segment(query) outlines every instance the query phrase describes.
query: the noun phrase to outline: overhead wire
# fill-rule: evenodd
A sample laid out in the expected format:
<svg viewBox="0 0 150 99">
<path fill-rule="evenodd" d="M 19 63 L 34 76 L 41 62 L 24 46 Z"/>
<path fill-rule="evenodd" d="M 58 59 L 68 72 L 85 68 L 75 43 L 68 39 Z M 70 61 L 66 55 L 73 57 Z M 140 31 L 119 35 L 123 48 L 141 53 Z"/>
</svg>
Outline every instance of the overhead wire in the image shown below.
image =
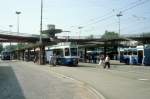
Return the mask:
<svg viewBox="0 0 150 99">
<path fill-rule="evenodd" d="M 116 16 L 116 14 L 112 14 L 112 15 L 110 15 L 111 14 L 111 12 L 104 15 L 101 17 L 103 19 L 97 18 L 97 19 L 91 19 L 94 20 L 95 22 L 89 23 L 90 24 L 82 25 L 83 27 L 86 27 L 90 25 L 92 25 L 109 19 Z M 147 2 L 150 1 L 150 0 L 144 0 L 143 2 L 142 0 L 137 0 L 137 1 L 131 3 L 132 5 L 124 9 L 123 9 L 120 12 L 125 12 L 134 8 Z M 109 15 L 108 17 L 107 15 Z M 107 17 L 106 16 L 107 16 Z M 99 20 L 98 19 L 99 19 Z"/>
<path fill-rule="evenodd" d="M 99 17 L 90 19 L 87 23 L 89 23 L 91 21 L 96 21 L 100 19 L 105 17 L 105 16 L 109 15 L 115 11 L 115 9 L 112 9 L 112 11 L 110 11 L 107 13 Z M 131 5 L 139 2 L 140 1 L 142 0 L 137 0 L 133 2 L 132 2 L 129 4 L 127 5 Z M 82 27 L 82 24 L 78 25 L 80 26 L 81 25 Z M 120 9 L 122 9 L 121 7 Z M 84 24 L 85 24 L 85 23 L 84 22 Z"/>
<path fill-rule="evenodd" d="M 136 7 L 146 3 L 146 2 L 150 1 L 150 0 L 146 0 L 142 1 L 143 0 L 139 0 L 137 1 L 131 4 L 133 5 L 121 10 L 121 12 L 127 12 L 127 11 L 132 9 Z M 113 15 L 111 16 L 107 17 L 92 23 L 93 24 L 87 24 L 86 26 L 94 24 L 107 20 L 112 17 L 113 17 Z M 116 15 L 117 14 L 114 15 L 115 17 Z M 140 1 L 142 2 L 137 2 Z M 135 5 L 135 3 L 136 3 L 136 4 Z M 113 22 L 113 24 L 114 24 L 114 23 Z M 121 28 L 121 30 L 122 30 L 122 29 Z"/>
</svg>

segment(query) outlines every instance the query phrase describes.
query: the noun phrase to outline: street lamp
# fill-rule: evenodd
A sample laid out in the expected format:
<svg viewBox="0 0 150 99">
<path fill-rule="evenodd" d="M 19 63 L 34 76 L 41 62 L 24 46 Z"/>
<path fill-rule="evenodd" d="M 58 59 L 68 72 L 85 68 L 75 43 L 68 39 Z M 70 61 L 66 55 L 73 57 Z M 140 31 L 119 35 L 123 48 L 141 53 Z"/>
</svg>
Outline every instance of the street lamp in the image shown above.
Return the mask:
<svg viewBox="0 0 150 99">
<path fill-rule="evenodd" d="M 81 29 L 84 27 L 80 26 L 77 28 L 80 30 L 79 33 L 79 38 L 80 40 Z"/>
<path fill-rule="evenodd" d="M 17 32 L 19 35 L 19 16 L 21 13 L 22 12 L 16 11 L 17 17 Z"/>
<path fill-rule="evenodd" d="M 120 18 L 122 15 L 123 17 L 122 12 L 118 12 L 120 13 L 115 16 L 117 16 L 119 21 L 118 20 L 119 27 L 119 31 L 118 29 L 119 35 L 120 37 Z"/>
<path fill-rule="evenodd" d="M 19 36 L 19 15 L 22 13 L 18 11 L 16 11 L 17 17 L 17 32 Z M 17 43 L 17 51 L 18 49 L 17 55 L 18 60 L 19 58 L 19 47 Z"/>
<path fill-rule="evenodd" d="M 11 29 L 13 26 L 14 25 L 9 25 L 9 31 L 11 34 Z M 10 42 L 10 48 L 11 46 L 11 40 Z"/>
<path fill-rule="evenodd" d="M 122 12 L 119 12 L 116 16 L 118 17 L 118 21 L 119 27 L 118 32 L 119 32 L 118 36 L 120 37 L 120 18 L 122 15 L 123 17 Z M 118 45 L 118 58 L 120 61 L 120 47 Z"/>
<path fill-rule="evenodd" d="M 40 49 L 39 54 L 39 63 L 40 65 L 44 64 L 43 53 L 44 55 L 43 50 L 43 49 L 41 45 L 42 43 L 42 26 L 43 12 L 43 0 L 41 0 L 41 10 L 40 23 L 40 34 L 39 43 L 40 47 L 39 45 Z"/>
<path fill-rule="evenodd" d="M 41 11 L 40 24 L 40 38 L 39 43 L 42 44 L 42 25 L 43 13 L 43 0 L 41 0 Z"/>
<path fill-rule="evenodd" d="M 13 25 L 9 25 L 9 32 L 11 33 L 12 30 L 10 29 L 14 26 Z M 10 40 L 10 45 L 9 50 L 12 51 L 11 42 Z M 10 59 L 12 59 L 12 53 L 10 53 Z"/>
</svg>

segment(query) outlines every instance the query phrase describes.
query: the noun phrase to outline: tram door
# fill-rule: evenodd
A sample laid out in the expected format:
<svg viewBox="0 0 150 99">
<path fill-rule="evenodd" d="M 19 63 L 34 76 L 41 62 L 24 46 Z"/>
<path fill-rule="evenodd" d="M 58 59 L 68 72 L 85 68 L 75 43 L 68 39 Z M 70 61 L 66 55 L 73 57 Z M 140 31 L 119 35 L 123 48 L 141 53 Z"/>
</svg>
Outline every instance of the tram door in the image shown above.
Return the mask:
<svg viewBox="0 0 150 99">
<path fill-rule="evenodd" d="M 138 50 L 138 63 L 141 64 L 142 64 L 143 56 L 143 50 Z"/>
</svg>

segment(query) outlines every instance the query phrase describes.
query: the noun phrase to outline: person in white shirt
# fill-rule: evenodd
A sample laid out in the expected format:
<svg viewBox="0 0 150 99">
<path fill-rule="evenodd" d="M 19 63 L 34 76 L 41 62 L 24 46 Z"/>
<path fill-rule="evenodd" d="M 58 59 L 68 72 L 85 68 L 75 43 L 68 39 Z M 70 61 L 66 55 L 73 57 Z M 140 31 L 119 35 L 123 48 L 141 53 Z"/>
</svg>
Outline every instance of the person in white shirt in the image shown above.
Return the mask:
<svg viewBox="0 0 150 99">
<path fill-rule="evenodd" d="M 105 60 L 104 55 L 101 55 L 100 58 L 99 65 L 103 65 L 104 63 L 104 58 Z"/>
<path fill-rule="evenodd" d="M 105 59 L 105 63 L 104 68 L 105 69 L 107 65 L 109 70 L 110 68 L 110 57 L 107 55 Z"/>
</svg>

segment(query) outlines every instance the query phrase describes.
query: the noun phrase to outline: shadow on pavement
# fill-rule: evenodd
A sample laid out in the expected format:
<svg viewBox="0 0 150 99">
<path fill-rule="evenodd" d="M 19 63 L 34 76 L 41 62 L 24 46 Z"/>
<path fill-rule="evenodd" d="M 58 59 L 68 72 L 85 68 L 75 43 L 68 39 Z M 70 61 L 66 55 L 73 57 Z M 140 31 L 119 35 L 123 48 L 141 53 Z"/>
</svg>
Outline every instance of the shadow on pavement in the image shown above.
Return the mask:
<svg viewBox="0 0 150 99">
<path fill-rule="evenodd" d="M 25 99 L 25 97 L 22 91 L 18 81 L 15 74 L 13 70 L 10 66 L 0 66 L 0 99 Z"/>
<path fill-rule="evenodd" d="M 88 67 L 95 68 L 97 66 L 89 65 L 79 65 L 75 67 Z"/>
</svg>

